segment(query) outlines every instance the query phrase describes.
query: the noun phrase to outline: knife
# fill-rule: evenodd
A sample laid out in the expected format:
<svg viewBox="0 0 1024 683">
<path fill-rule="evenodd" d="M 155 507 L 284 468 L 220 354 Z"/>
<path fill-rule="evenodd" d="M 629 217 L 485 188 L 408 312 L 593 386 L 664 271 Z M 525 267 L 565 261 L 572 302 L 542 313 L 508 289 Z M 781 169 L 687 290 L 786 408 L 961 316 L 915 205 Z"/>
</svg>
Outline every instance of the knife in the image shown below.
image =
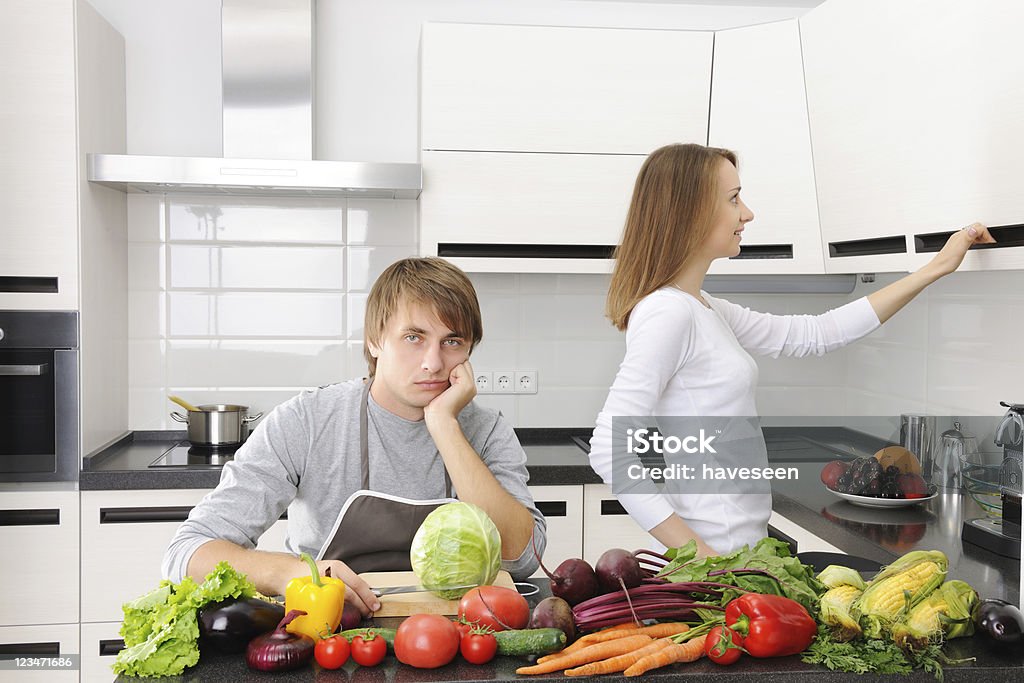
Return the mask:
<svg viewBox="0 0 1024 683">
<path fill-rule="evenodd" d="M 476 584 L 458 586 L 444 587 L 433 589 L 428 588 L 421 585 L 413 585 L 395 586 L 379 588 L 371 588 L 371 591 L 378 597 L 387 595 L 408 593 L 421 592 L 443 591 L 467 589 L 476 587 Z"/>
</svg>

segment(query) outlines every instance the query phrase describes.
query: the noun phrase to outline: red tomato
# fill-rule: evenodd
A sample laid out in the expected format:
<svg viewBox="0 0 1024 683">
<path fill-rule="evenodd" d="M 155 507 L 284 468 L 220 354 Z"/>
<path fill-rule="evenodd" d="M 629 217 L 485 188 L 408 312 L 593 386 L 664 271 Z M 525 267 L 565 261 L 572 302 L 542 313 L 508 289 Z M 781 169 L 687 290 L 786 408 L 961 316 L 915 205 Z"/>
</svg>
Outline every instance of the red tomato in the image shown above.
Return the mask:
<svg viewBox="0 0 1024 683">
<path fill-rule="evenodd" d="M 473 664 L 483 664 L 493 659 L 497 651 L 497 641 L 493 634 L 480 632 L 470 632 L 461 640 L 460 649 L 462 656 L 469 662 Z"/>
<path fill-rule="evenodd" d="M 742 653 L 742 639 L 737 632 L 725 626 L 718 625 L 712 628 L 709 632 L 705 641 L 705 653 L 711 661 L 721 665 L 728 665 L 737 661 Z"/>
<path fill-rule="evenodd" d="M 398 627 L 394 641 L 394 651 L 396 656 L 402 663 L 419 668 L 436 668 L 451 662 L 459 650 L 460 638 L 458 630 L 453 622 L 443 616 L 434 614 L 417 614 L 406 618 Z"/>
<path fill-rule="evenodd" d="M 507 629 L 521 629 L 526 627 L 530 617 L 530 609 L 526 599 L 515 590 L 498 586 L 482 586 L 470 590 L 460 600 L 458 614 L 460 618 L 499 631 Z"/>
<path fill-rule="evenodd" d="M 354 636 L 351 642 L 351 653 L 352 659 L 362 666 L 374 666 L 380 663 L 385 657 L 387 650 L 387 644 L 383 637 L 375 634 L 371 630 L 365 635 L 358 635 Z"/>
<path fill-rule="evenodd" d="M 339 635 L 335 635 L 330 637 L 320 639 L 316 644 L 314 652 L 315 659 L 319 665 L 325 669 L 338 669 L 347 661 L 350 655 L 350 647 L 349 643 L 345 637 Z"/>
</svg>

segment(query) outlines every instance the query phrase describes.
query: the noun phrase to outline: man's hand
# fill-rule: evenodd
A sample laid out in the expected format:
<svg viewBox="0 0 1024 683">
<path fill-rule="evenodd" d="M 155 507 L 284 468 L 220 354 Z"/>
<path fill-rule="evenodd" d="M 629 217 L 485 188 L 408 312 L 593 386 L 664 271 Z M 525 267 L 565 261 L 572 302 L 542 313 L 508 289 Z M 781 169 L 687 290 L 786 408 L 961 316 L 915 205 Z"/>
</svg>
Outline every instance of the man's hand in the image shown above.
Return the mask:
<svg viewBox="0 0 1024 683">
<path fill-rule="evenodd" d="M 373 593 L 370 586 L 344 563 L 337 560 L 321 560 L 316 562 L 321 575 L 325 575 L 329 567 L 331 577 L 341 579 L 346 585 L 345 600 L 358 608 L 365 618 L 373 612 L 380 609 L 379 599 Z"/>
<path fill-rule="evenodd" d="M 468 360 L 454 367 L 449 377 L 450 387 L 432 400 L 424 409 L 424 417 L 428 431 L 444 422 L 456 419 L 460 412 L 476 395 L 476 387 L 472 368 Z"/>
</svg>

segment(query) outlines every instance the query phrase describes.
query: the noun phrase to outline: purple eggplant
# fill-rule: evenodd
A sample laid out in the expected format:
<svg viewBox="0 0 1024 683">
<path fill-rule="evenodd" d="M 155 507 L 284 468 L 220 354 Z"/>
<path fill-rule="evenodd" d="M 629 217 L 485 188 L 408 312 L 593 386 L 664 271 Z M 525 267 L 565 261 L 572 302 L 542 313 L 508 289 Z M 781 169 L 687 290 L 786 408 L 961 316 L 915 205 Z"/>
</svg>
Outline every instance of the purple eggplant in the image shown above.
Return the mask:
<svg viewBox="0 0 1024 683">
<path fill-rule="evenodd" d="M 208 648 L 225 653 L 244 653 L 249 642 L 257 636 L 274 630 L 285 614 L 284 608 L 280 605 L 250 596 L 250 598 L 232 598 L 209 604 L 198 612 L 198 623 L 200 634 L 200 646 L 204 649 Z"/>
</svg>

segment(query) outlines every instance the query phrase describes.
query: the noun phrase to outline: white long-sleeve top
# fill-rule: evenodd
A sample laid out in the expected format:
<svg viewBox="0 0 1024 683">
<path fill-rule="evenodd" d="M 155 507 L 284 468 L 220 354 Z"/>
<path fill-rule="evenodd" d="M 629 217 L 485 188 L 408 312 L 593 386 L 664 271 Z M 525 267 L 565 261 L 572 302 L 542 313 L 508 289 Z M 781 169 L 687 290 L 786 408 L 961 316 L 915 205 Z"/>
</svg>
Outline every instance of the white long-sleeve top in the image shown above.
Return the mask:
<svg viewBox="0 0 1024 683">
<path fill-rule="evenodd" d="M 621 416 L 755 417 L 758 368 L 750 354 L 776 357 L 822 355 L 867 335 L 879 326 L 879 319 L 865 297 L 820 315 L 776 315 L 757 312 L 701 292 L 710 307 L 675 287 L 665 287 L 643 298 L 632 311 L 626 334 L 626 353 L 597 421 L 591 441 L 590 464 L 606 483 L 612 485 L 612 417 Z M 716 552 L 725 553 L 765 537 L 771 509 L 771 495 L 749 494 L 721 495 L 669 493 L 618 494 L 620 502 L 638 524 L 648 531 L 676 513 Z M 752 468 L 768 464 L 762 435 L 760 438 L 761 453 L 751 454 Z"/>
</svg>

